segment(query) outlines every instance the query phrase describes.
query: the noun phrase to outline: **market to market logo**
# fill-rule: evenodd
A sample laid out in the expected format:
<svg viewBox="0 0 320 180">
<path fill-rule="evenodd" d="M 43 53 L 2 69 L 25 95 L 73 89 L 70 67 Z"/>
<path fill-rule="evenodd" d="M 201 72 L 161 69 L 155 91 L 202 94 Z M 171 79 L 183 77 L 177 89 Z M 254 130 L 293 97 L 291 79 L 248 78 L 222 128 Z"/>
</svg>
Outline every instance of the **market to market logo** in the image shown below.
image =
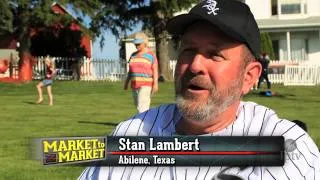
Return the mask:
<svg viewBox="0 0 320 180">
<path fill-rule="evenodd" d="M 94 161 L 100 160 L 104 160 L 106 157 L 106 153 L 105 149 L 106 139 L 103 137 L 73 137 L 69 138 L 58 138 L 42 139 L 43 165 L 59 164 L 74 163 Z"/>
</svg>

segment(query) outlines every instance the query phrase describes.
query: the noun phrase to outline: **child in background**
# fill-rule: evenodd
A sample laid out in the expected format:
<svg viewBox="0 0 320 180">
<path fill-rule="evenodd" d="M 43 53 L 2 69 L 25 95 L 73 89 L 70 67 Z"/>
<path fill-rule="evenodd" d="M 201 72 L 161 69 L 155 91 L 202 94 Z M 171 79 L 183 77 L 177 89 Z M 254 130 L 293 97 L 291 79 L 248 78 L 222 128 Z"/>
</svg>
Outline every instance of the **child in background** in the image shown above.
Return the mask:
<svg viewBox="0 0 320 180">
<path fill-rule="evenodd" d="M 55 71 L 54 63 L 50 57 L 46 57 L 45 61 L 46 69 L 45 79 L 41 82 L 37 84 L 38 95 L 38 99 L 37 104 L 39 104 L 43 102 L 43 96 L 42 87 L 47 87 L 47 91 L 49 100 L 49 105 L 52 106 L 53 104 L 52 86 L 53 80 L 53 75 Z"/>
</svg>

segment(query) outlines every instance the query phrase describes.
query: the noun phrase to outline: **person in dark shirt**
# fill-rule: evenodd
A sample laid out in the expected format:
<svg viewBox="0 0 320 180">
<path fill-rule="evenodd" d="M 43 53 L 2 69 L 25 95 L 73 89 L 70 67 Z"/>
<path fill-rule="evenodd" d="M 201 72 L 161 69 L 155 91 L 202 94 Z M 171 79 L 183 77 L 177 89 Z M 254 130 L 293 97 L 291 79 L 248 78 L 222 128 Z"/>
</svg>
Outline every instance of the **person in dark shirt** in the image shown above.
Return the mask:
<svg viewBox="0 0 320 180">
<path fill-rule="evenodd" d="M 266 80 L 268 89 L 270 90 L 271 88 L 271 84 L 268 78 L 268 68 L 270 61 L 269 57 L 266 53 L 262 53 L 260 57 L 259 62 L 260 62 L 262 66 L 262 70 L 259 80 L 258 85 L 258 89 L 260 89 L 261 85 L 261 83 L 265 80 Z"/>
</svg>

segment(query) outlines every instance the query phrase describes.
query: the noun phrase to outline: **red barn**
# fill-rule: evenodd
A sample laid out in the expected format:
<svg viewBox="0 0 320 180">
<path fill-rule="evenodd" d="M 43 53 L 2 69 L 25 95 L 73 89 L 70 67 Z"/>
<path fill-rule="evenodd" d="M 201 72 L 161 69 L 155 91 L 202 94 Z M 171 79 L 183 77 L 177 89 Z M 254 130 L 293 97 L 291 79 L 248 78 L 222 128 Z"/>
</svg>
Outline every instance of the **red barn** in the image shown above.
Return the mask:
<svg viewBox="0 0 320 180">
<path fill-rule="evenodd" d="M 86 51 L 86 57 L 92 58 L 92 40 L 90 36 L 85 34 L 81 37 L 80 46 L 83 47 Z M 52 5 L 52 9 L 54 13 L 61 14 L 66 14 L 66 13 L 72 16 L 63 6 L 58 4 L 59 3 L 53 3 Z M 76 32 L 77 31 L 81 31 L 80 23 L 75 19 L 77 18 L 73 18 L 74 20 L 71 24 L 69 28 L 71 30 Z"/>
<path fill-rule="evenodd" d="M 0 36 L 0 59 L 8 59 L 8 55 L 9 51 L 11 53 L 17 49 L 18 44 L 15 38 L 11 35 L 6 35 L 4 36 Z M 69 27 L 68 27 L 70 31 L 74 32 L 74 34 L 81 32 L 81 28 L 82 26 L 77 19 L 72 16 L 63 6 L 57 3 L 53 3 L 52 6 L 52 11 L 57 14 L 68 14 L 73 17 L 73 21 Z M 84 49 L 84 53 L 82 53 L 82 55 L 90 58 L 92 57 L 92 41 L 90 36 L 85 34 L 82 34 L 80 38 L 77 46 L 82 48 Z M 34 29 L 31 34 L 31 38 L 33 38 L 40 34 L 42 30 L 38 30 Z M 43 48 L 43 44 L 45 44 L 45 46 L 49 46 L 51 44 L 43 43 L 39 46 L 32 49 L 36 49 L 36 52 L 38 47 Z M 53 26 L 51 26 L 56 28 L 58 27 L 63 28 L 63 26 L 58 24 Z M 73 41 L 72 39 L 69 41 Z M 35 55 L 37 56 L 37 52 Z"/>
</svg>

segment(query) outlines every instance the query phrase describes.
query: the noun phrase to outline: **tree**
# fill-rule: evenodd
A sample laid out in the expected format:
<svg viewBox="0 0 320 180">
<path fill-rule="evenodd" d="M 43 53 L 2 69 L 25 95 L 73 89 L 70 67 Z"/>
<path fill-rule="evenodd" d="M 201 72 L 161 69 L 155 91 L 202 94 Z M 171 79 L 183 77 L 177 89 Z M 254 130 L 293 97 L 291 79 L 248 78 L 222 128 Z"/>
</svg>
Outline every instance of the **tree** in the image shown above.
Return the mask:
<svg viewBox="0 0 320 180">
<path fill-rule="evenodd" d="M 5 10 L 0 12 L 0 19 L 6 18 L 0 21 L 1 28 L 6 27 L 5 29 L 0 29 L 0 32 L 12 33 L 19 43 L 18 49 L 20 58 L 19 65 L 19 78 L 23 81 L 28 81 L 32 80 L 32 57 L 30 53 L 31 43 L 31 35 L 32 31 L 45 27 L 51 26 L 58 23 L 64 26 L 66 26 L 71 23 L 72 17 L 67 14 L 63 15 L 54 13 L 51 8 L 52 4 L 52 0 L 44 0 L 40 1 L 30 0 L 2 0 L 0 4 L 1 8 Z M 73 8 L 75 12 L 77 12 L 83 16 L 86 15 L 90 17 L 94 16 L 96 11 L 100 6 L 100 2 L 97 0 L 84 1 L 82 0 L 59 0 L 56 2 L 64 6 L 69 5 Z M 6 23 L 9 26 L 1 26 Z"/>
<path fill-rule="evenodd" d="M 261 46 L 261 52 L 267 53 L 271 59 L 275 59 L 275 55 L 272 43 L 272 41 L 269 34 L 267 33 L 261 33 L 260 35 L 261 39 L 261 43 L 260 48 Z"/>
<path fill-rule="evenodd" d="M 1 1 L 0 2 L 0 10 L 1 8 L 0 15 L 0 35 L 11 33 L 13 30 L 12 23 L 13 15 L 11 11 L 10 12 L 10 7 L 8 2 L 7 0 L 3 0 Z"/>
<path fill-rule="evenodd" d="M 159 0 L 159 1 L 151 3 L 153 12 L 151 12 L 152 28 L 154 34 L 156 45 L 156 50 L 159 60 L 159 68 L 160 66 L 159 73 L 161 77 L 162 75 L 163 79 L 166 79 L 171 80 L 172 74 L 172 72 L 170 72 L 168 54 L 168 33 L 166 30 L 166 23 L 167 25 L 169 19 L 173 17 L 174 13 L 190 7 L 193 3 L 197 2 L 199 1 L 193 0 L 183 0 L 185 1 L 177 0 L 168 1 L 164 0 Z"/>
<path fill-rule="evenodd" d="M 194 3 L 200 0 L 158 0 L 150 0 L 148 3 L 144 0 L 132 0 L 116 1 L 117 5 L 116 7 L 110 6 L 110 4 L 113 4 L 113 0 L 107 1 L 100 0 L 104 3 L 106 9 L 100 13 L 96 17 L 94 22 L 97 29 L 104 28 L 109 28 L 109 24 L 104 22 L 117 21 L 121 22 L 125 21 L 126 23 L 121 26 L 118 26 L 118 30 L 114 29 L 112 30 L 120 32 L 130 28 L 139 22 L 143 23 L 144 28 L 150 30 L 153 34 L 155 39 L 156 47 L 156 51 L 159 62 L 159 74 L 165 79 L 171 79 L 172 75 L 169 68 L 168 47 L 168 33 L 166 30 L 166 25 L 169 19 L 173 17 L 174 13 L 190 7 Z M 121 15 L 116 18 L 110 16 L 106 16 L 110 11 Z"/>
<path fill-rule="evenodd" d="M 36 34 L 31 37 L 31 44 L 30 51 L 33 56 L 44 56 L 48 55 L 56 57 L 74 57 L 72 58 L 82 57 L 87 55 L 87 50 L 81 45 L 81 40 L 84 35 L 82 31 L 77 30 L 73 30 L 68 27 L 63 28 L 59 27 L 55 28 L 54 27 L 50 28 L 45 28 L 40 31 Z"/>
<path fill-rule="evenodd" d="M 91 19 L 90 27 L 87 33 L 91 33 L 95 37 L 100 36 L 104 30 L 111 31 L 117 38 L 122 33 L 131 28 L 139 22 L 143 22 L 144 26 L 152 30 L 156 41 L 157 53 L 160 66 L 160 74 L 169 80 L 172 74 L 169 72 L 168 53 L 168 34 L 165 29 L 167 23 L 174 13 L 191 6 L 193 2 L 197 2 L 199 0 L 169 0 L 152 0 L 150 3 L 145 0 L 92 0 L 88 1 L 78 0 L 57 0 L 56 2 L 64 6 L 68 5 L 77 13 L 82 17 L 86 16 Z M 0 8 L 6 10 L 0 12 L 0 23 L 1 27 L 7 27 L 0 29 L 0 34 L 4 32 L 12 32 L 20 44 L 18 51 L 20 56 L 19 69 L 19 76 L 21 80 L 28 81 L 32 79 L 32 58 L 30 54 L 31 40 L 30 36 L 32 30 L 50 26 L 56 23 L 62 23 L 67 26 L 72 21 L 72 17 L 68 15 L 54 14 L 51 9 L 52 1 L 48 0 L 36 1 L 38 0 L 2 0 L 0 4 Z M 100 45 L 103 46 L 104 37 L 102 37 Z M 82 18 L 77 19 L 82 23 Z"/>
</svg>

